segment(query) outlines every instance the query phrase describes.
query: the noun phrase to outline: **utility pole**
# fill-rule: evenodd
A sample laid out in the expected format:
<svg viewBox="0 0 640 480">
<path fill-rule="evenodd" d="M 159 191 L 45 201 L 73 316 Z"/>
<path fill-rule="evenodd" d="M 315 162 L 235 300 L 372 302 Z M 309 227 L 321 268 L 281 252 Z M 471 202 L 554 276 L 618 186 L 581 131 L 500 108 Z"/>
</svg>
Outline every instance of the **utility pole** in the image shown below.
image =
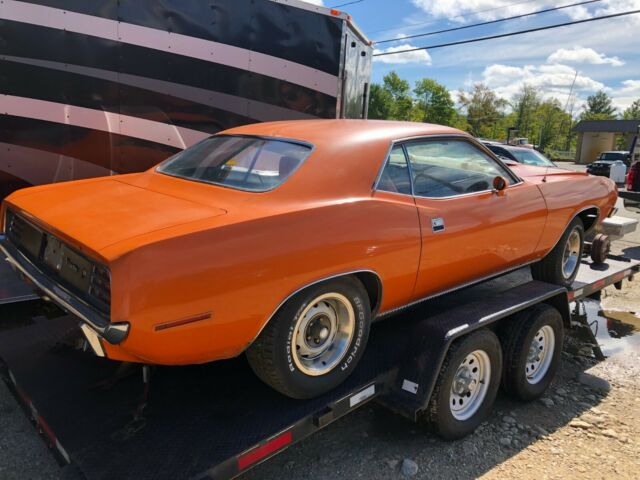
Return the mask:
<svg viewBox="0 0 640 480">
<path fill-rule="evenodd" d="M 571 100 L 571 108 L 569 114 L 570 118 L 569 120 L 569 124 L 566 136 L 565 151 L 570 151 L 571 135 L 571 131 L 573 119 L 573 110 L 575 102 L 570 99 L 572 99 L 573 91 L 578 75 L 578 71 L 576 69 L 573 81 L 571 85 L 569 93 L 565 107 L 565 112 Z M 562 131 L 562 128 L 559 130 Z"/>
</svg>

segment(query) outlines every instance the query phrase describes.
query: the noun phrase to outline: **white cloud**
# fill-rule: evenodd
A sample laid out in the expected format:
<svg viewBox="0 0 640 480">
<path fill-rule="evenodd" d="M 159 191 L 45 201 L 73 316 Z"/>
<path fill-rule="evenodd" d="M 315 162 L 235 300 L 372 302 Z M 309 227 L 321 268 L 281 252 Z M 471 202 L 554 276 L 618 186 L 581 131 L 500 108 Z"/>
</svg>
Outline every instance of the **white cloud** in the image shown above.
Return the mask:
<svg viewBox="0 0 640 480">
<path fill-rule="evenodd" d="M 528 2 L 522 2 L 514 5 L 514 0 L 412 0 L 413 4 L 427 13 L 432 16 L 457 21 L 469 21 L 469 18 L 463 18 L 463 16 L 469 17 L 473 13 L 473 20 L 492 20 L 531 12 L 536 10 L 553 4 L 553 1 L 539 1 L 533 6 Z"/>
<path fill-rule="evenodd" d="M 539 89 L 545 98 L 555 97 L 562 101 L 566 100 L 575 78 L 574 92 L 578 94 L 589 94 L 601 89 L 609 90 L 604 84 L 580 73 L 576 76 L 576 71 L 569 66 L 558 64 L 526 65 L 522 67 L 499 64 L 493 64 L 485 68 L 482 75 L 483 81 L 491 88 L 495 89 L 500 96 L 510 99 L 519 92 L 524 84 L 530 85 Z"/>
<path fill-rule="evenodd" d="M 415 50 L 417 51 L 374 57 L 374 62 L 389 64 L 406 64 L 415 63 L 427 65 L 431 65 L 432 61 L 429 53 L 425 50 Z M 390 47 L 383 49 L 374 49 L 374 55 L 382 53 L 396 52 L 416 48 L 415 46 L 408 44 L 399 45 Z"/>
<path fill-rule="evenodd" d="M 461 22 L 468 22 L 472 20 L 493 20 L 522 14 L 531 13 L 542 9 L 561 6 L 557 2 L 549 0 L 539 0 L 534 3 L 525 1 L 517 2 L 509 0 L 412 0 L 413 4 L 431 16 Z M 601 2 L 586 6 L 577 6 L 557 11 L 573 20 L 579 20 L 595 16 L 605 15 L 639 9 L 640 5 L 640 0 L 602 0 Z"/>
<path fill-rule="evenodd" d="M 553 63 L 585 63 L 598 65 L 607 64 L 616 67 L 624 66 L 624 62 L 616 56 L 612 57 L 607 57 L 605 54 L 596 52 L 594 49 L 577 46 L 571 49 L 562 48 L 557 50 L 548 57 L 548 62 Z"/>
<path fill-rule="evenodd" d="M 640 80 L 629 79 L 621 82 L 622 87 L 613 88 L 611 94 L 613 98 L 614 105 L 618 108 L 619 112 L 623 112 L 627 108 L 636 100 L 640 99 Z"/>
</svg>

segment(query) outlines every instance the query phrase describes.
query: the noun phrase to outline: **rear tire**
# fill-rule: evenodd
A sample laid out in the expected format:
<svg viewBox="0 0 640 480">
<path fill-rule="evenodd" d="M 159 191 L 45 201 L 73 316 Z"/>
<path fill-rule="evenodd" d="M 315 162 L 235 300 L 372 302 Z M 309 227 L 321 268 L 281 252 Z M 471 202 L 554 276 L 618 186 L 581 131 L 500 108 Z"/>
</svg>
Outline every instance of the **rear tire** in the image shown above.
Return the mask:
<svg viewBox="0 0 640 480">
<path fill-rule="evenodd" d="M 531 267 L 532 275 L 534 279 L 567 287 L 571 286 L 578 272 L 582 256 L 584 244 L 584 229 L 583 224 L 580 218 L 576 217 L 569 225 L 563 234 L 556 246 L 541 260 Z"/>
<path fill-rule="evenodd" d="M 553 379 L 559 367 L 564 336 L 564 329 L 562 316 L 555 308 L 544 304 L 540 304 L 517 314 L 514 318 L 505 320 L 505 327 L 501 335 L 504 352 L 504 368 L 502 383 L 504 391 L 511 396 L 523 401 L 530 401 L 543 395 Z"/>
<path fill-rule="evenodd" d="M 493 332 L 483 329 L 463 337 L 452 344 L 443 364 L 427 410 L 420 420 L 446 440 L 453 440 L 461 438 L 473 432 L 489 414 L 493 406 L 499 388 L 502 368 L 502 354 L 499 340 Z"/>
<path fill-rule="evenodd" d="M 341 277 L 309 288 L 297 294 L 284 304 L 265 327 L 246 353 L 250 366 L 260 379 L 284 395 L 298 399 L 306 399 L 318 396 L 336 387 L 350 375 L 362 356 L 367 342 L 371 320 L 371 312 L 368 294 L 360 281 L 352 277 Z"/>
</svg>

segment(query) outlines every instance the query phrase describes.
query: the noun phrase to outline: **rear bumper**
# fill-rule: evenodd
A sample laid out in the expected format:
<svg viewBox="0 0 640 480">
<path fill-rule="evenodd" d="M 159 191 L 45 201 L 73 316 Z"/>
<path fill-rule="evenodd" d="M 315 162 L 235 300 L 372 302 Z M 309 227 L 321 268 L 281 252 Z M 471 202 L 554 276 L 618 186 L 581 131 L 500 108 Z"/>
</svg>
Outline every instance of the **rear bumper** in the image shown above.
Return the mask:
<svg viewBox="0 0 640 480">
<path fill-rule="evenodd" d="M 111 323 L 110 319 L 96 309 L 79 299 L 46 276 L 38 267 L 12 244 L 7 239 L 5 235 L 0 235 L 0 249 L 6 256 L 11 265 L 29 279 L 47 296 L 62 307 L 78 317 L 99 336 L 111 344 L 116 345 L 121 343 L 126 339 L 131 325 L 127 322 Z"/>
</svg>

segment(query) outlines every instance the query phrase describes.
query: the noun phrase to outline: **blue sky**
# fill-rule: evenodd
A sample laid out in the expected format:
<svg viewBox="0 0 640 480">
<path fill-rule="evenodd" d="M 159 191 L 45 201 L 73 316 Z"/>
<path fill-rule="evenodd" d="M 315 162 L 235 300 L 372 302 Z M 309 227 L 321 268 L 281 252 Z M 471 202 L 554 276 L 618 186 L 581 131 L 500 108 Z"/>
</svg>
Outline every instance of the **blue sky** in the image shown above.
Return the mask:
<svg viewBox="0 0 640 480">
<path fill-rule="evenodd" d="M 393 70 L 412 82 L 423 77 L 431 77 L 444 84 L 453 92 L 482 80 L 509 100 L 526 83 L 539 87 L 547 97 L 555 97 L 565 104 L 576 70 L 578 74 L 575 86 L 575 108 L 578 112 L 587 96 L 602 88 L 612 96 L 617 107 L 621 110 L 640 97 L 640 50 L 635 39 L 640 31 L 640 14 L 600 21 L 503 39 L 429 51 L 379 57 L 373 68 L 373 81 L 380 82 L 385 74 Z M 475 37 L 496 34 L 624 11 L 640 9 L 640 0 L 602 0 L 586 5 L 493 25 L 403 41 L 402 36 L 513 16 L 542 9 L 575 3 L 579 0 L 364 0 L 338 9 L 348 12 L 371 40 L 398 38 L 395 42 L 375 46 L 379 50 L 411 46 L 418 47 Z M 331 7 L 350 0 L 322 0 L 324 5 Z M 320 4 L 321 0 L 309 0 Z"/>
</svg>

